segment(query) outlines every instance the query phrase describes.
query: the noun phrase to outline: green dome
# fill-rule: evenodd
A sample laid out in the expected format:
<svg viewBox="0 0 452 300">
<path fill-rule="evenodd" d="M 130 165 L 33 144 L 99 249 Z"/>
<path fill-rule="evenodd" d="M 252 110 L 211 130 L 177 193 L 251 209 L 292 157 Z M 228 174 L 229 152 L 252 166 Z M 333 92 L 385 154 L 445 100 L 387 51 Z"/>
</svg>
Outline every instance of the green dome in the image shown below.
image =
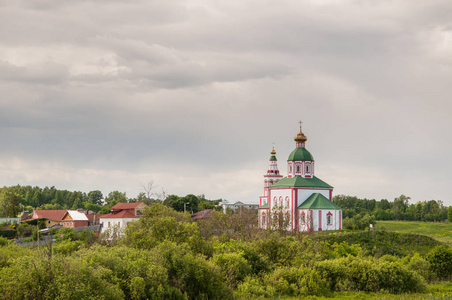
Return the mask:
<svg viewBox="0 0 452 300">
<path fill-rule="evenodd" d="M 314 161 L 313 157 L 309 151 L 304 148 L 300 147 L 301 148 L 297 148 L 289 155 L 288 160 L 289 161 Z"/>
</svg>

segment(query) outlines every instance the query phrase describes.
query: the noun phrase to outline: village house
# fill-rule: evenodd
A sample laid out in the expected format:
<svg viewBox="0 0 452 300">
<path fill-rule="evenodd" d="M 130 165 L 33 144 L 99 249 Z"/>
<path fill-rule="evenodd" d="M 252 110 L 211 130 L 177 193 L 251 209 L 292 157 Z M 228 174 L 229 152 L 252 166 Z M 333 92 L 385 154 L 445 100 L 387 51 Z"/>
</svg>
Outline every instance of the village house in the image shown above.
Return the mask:
<svg viewBox="0 0 452 300">
<path fill-rule="evenodd" d="M 142 201 L 137 203 L 119 203 L 113 206 L 109 214 L 100 215 L 99 218 L 102 233 L 109 230 L 118 230 L 121 235 L 124 233 L 124 230 L 129 222 L 138 220 L 141 215 L 143 210 L 146 205 Z"/>
<path fill-rule="evenodd" d="M 67 211 L 68 210 L 34 210 L 30 219 L 25 220 L 28 221 L 40 219 L 46 219 L 45 222 L 46 227 L 52 227 L 55 225 L 62 225 L 63 221 L 63 217 L 64 217 Z"/>
<path fill-rule="evenodd" d="M 88 218 L 84 213 L 77 210 L 67 210 L 63 217 L 63 227 L 66 228 L 72 228 L 83 227 L 88 226 Z"/>
</svg>

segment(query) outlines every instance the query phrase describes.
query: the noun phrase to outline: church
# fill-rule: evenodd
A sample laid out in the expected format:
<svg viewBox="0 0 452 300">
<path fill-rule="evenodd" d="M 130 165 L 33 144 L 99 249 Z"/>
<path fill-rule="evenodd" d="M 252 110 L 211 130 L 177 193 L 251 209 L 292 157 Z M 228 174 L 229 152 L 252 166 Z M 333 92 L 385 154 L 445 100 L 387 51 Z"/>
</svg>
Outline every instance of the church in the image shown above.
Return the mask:
<svg viewBox="0 0 452 300">
<path fill-rule="evenodd" d="M 337 205 L 332 202 L 332 197 L 333 187 L 315 176 L 315 163 L 313 155 L 305 148 L 307 137 L 303 134 L 300 121 L 300 131 L 294 138 L 296 147 L 289 156 L 287 160 L 287 177 L 284 177 L 279 173 L 276 156 L 276 152 L 273 148 L 269 162 L 269 166 L 267 172 L 264 176 L 264 195 L 260 197 L 259 212 L 259 228 L 264 229 L 283 229 L 291 231 L 309 231 L 338 230 L 342 229 L 342 209 Z"/>
</svg>

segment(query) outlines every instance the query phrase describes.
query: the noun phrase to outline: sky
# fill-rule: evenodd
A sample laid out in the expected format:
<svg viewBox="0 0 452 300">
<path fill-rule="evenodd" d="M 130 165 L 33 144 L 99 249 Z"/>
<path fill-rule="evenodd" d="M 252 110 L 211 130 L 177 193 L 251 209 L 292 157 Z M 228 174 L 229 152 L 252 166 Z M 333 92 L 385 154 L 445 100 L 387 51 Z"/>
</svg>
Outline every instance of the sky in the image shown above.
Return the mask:
<svg viewBox="0 0 452 300">
<path fill-rule="evenodd" d="M 299 129 L 299 119 L 308 138 L 306 146 L 316 161 L 316 176 L 335 187 L 333 193 L 372 199 L 393 199 L 403 194 L 411 197 L 411 203 L 434 199 L 452 205 L 450 190 L 452 183 L 452 3 L 448 0 L 409 0 L 391 1 L 357 0 L 201 1 L 197 0 L 137 1 L 0 0 L 0 181 L 0 186 L 27 185 L 82 191 L 100 190 L 105 194 L 117 190 L 135 198 L 147 182 L 154 181 L 154 193 L 204 195 L 208 198 L 256 203 L 263 192 L 263 179 L 274 142 L 281 174 L 287 174 L 286 159 L 295 146 L 294 137 Z"/>
</svg>

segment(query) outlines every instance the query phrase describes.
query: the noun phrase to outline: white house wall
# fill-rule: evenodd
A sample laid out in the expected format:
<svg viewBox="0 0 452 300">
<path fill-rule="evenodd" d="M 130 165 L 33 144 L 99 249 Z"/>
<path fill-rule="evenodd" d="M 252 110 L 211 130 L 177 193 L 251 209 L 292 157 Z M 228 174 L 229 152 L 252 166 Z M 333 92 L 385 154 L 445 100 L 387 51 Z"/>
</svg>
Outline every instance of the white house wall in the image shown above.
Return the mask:
<svg viewBox="0 0 452 300">
<path fill-rule="evenodd" d="M 330 199 L 330 190 L 314 189 L 297 189 L 298 191 L 298 202 L 297 207 L 300 205 L 308 198 L 314 193 L 319 193 L 326 197 L 328 199 Z"/>
<path fill-rule="evenodd" d="M 100 223 L 102 226 L 102 232 L 106 231 L 107 230 L 116 226 L 120 229 L 123 234 L 124 230 L 129 222 L 135 221 L 138 219 L 136 218 L 102 218 L 100 219 Z"/>
<path fill-rule="evenodd" d="M 298 212 L 299 223 L 298 230 L 301 231 L 311 231 L 310 228 L 311 228 L 315 231 L 323 230 L 321 231 L 330 230 L 341 230 L 342 212 L 339 210 L 316 209 L 312 210 L 305 209 L 301 210 L 301 208 Z M 327 218 L 329 213 L 331 213 L 331 224 L 327 224 Z M 302 222 L 302 216 L 303 212 L 305 216 L 305 222 Z"/>
<path fill-rule="evenodd" d="M 292 200 L 291 189 L 271 189 L 270 196 L 270 201 L 272 210 L 277 204 L 279 207 L 279 200 L 282 196 L 283 203 L 284 208 L 285 207 L 286 199 L 286 197 L 289 197 L 289 209 L 292 209 Z M 275 204 L 275 196 L 277 201 Z"/>
</svg>

